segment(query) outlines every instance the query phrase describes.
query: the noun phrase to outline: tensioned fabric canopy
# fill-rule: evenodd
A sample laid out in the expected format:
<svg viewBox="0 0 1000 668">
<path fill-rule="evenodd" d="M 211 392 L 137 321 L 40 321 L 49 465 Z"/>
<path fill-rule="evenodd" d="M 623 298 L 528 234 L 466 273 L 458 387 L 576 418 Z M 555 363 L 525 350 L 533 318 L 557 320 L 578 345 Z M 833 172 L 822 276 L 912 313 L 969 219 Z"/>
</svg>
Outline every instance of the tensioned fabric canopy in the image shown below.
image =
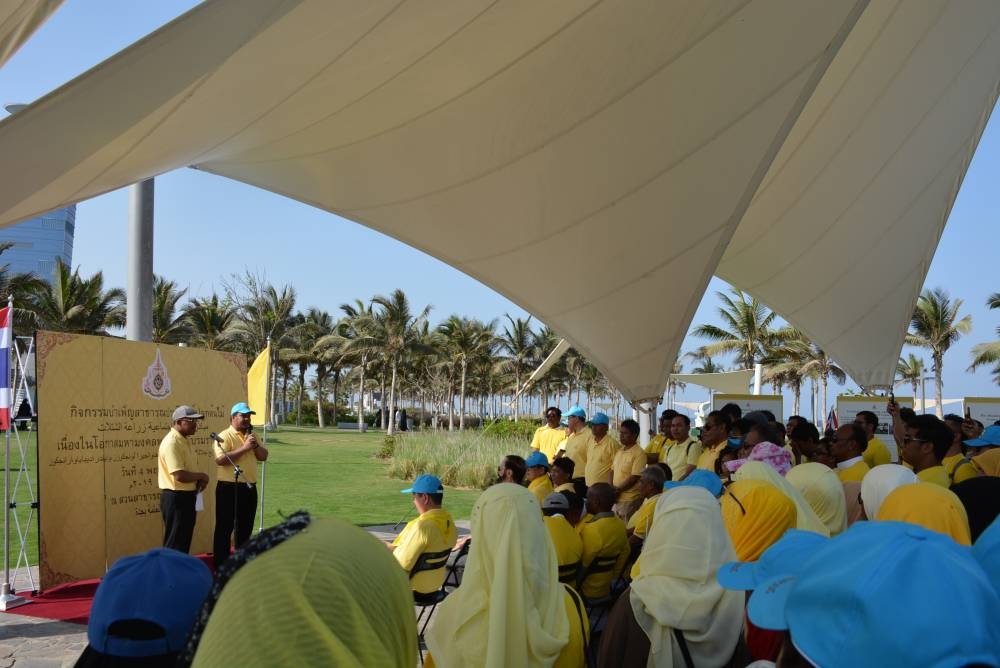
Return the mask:
<svg viewBox="0 0 1000 668">
<path fill-rule="evenodd" d="M 736 370 L 736 371 L 713 373 L 679 374 L 670 375 L 670 380 L 688 384 L 694 384 L 723 393 L 736 394 L 745 394 L 748 390 L 754 371 L 750 370 Z"/>
<path fill-rule="evenodd" d="M 856 0 L 486 1 L 210 0 L 0 125 L 0 226 L 186 165 L 260 186 L 342 215 L 426 251 L 501 292 L 563 335 L 631 400 L 659 397 L 705 287 L 714 271 L 786 314 L 865 383 L 890 382 L 905 324 L 965 168 L 995 99 L 1000 62 L 994 43 L 1000 2 L 966 0 L 901 3 Z M 847 238 L 856 257 L 834 263 L 825 251 Z M 887 286 L 858 295 L 859 276 L 870 283 L 881 262 Z"/>
<path fill-rule="evenodd" d="M 0 0 L 0 67 L 4 64 L 61 4 L 63 0 Z"/>
</svg>

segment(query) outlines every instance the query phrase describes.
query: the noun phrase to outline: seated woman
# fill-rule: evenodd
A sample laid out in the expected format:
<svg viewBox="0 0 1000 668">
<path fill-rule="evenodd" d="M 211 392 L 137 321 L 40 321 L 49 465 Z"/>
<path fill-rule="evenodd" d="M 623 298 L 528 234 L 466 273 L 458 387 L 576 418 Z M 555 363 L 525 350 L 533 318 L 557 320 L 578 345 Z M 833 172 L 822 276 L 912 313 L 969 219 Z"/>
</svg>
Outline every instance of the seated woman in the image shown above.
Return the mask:
<svg viewBox="0 0 1000 668">
<path fill-rule="evenodd" d="M 471 546 L 462 584 L 439 605 L 433 626 L 425 633 L 429 652 L 425 665 L 446 667 L 461 666 L 554 666 L 562 668 L 580 668 L 586 664 L 589 623 L 580 596 L 559 582 L 556 552 L 545 527 L 532 493 L 520 485 L 497 484 L 483 492 L 473 508 L 471 520 Z"/>
<path fill-rule="evenodd" d="M 639 667 L 667 665 L 721 666 L 726 664 L 734 653 L 741 631 L 744 602 L 743 593 L 723 589 L 714 577 L 720 566 L 736 556 L 722 520 L 718 502 L 705 488 L 677 487 L 662 497 L 643 550 L 642 572 L 615 604 L 604 630 L 597 662 L 599 666 Z"/>
<path fill-rule="evenodd" d="M 417 635 L 412 596 L 407 575 L 380 541 L 360 528 L 336 519 L 311 519 L 307 513 L 301 512 L 251 538 L 217 571 L 217 579 L 203 607 L 178 665 L 259 667 L 282 666 L 417 666 Z"/>
</svg>

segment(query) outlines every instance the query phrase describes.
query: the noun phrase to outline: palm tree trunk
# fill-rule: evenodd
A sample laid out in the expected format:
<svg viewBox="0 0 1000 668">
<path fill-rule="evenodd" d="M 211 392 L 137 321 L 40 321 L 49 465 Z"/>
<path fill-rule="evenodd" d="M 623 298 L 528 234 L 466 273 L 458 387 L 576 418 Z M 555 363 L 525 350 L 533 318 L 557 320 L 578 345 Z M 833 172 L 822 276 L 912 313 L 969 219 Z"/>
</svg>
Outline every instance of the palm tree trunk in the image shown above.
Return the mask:
<svg viewBox="0 0 1000 668">
<path fill-rule="evenodd" d="M 394 432 L 394 410 L 395 392 L 397 372 L 397 359 L 392 359 L 389 404 L 389 410 L 387 434 L 391 436 Z"/>
<path fill-rule="evenodd" d="M 826 419 L 828 414 L 827 399 L 828 373 L 824 373 L 821 377 L 822 384 L 821 385 L 821 400 L 822 404 L 819 417 L 821 422 L 821 434 L 827 428 Z"/>
<path fill-rule="evenodd" d="M 800 411 L 800 403 L 801 385 L 801 381 L 792 384 L 793 392 L 793 414 L 798 415 Z"/>
<path fill-rule="evenodd" d="M 316 384 L 317 389 L 316 400 L 318 425 L 321 429 L 325 427 L 325 423 L 323 411 L 323 381 L 325 380 L 324 375 L 317 373 Z"/>
<path fill-rule="evenodd" d="M 334 373 L 333 400 L 333 404 L 331 422 L 335 427 L 337 423 L 338 390 L 339 388 L 339 381 L 340 371 L 338 368 Z"/>
<path fill-rule="evenodd" d="M 936 415 L 940 420 L 943 416 L 942 404 L 943 396 L 943 381 L 942 377 L 943 353 L 934 353 L 935 396 L 936 401 L 935 412 Z"/>
<path fill-rule="evenodd" d="M 465 404 L 466 383 L 467 365 L 465 359 L 463 359 L 461 365 L 460 403 L 459 404 L 460 409 L 459 420 L 459 431 L 464 430 Z"/>
<path fill-rule="evenodd" d="M 386 414 L 385 374 L 385 368 L 383 364 L 380 373 L 380 411 L 379 426 L 380 430 L 387 428 L 386 421 L 387 421 Z"/>
<path fill-rule="evenodd" d="M 303 397 L 305 382 L 304 378 L 305 376 L 305 366 L 301 364 L 299 366 L 299 378 L 298 401 L 296 416 L 296 425 L 301 427 L 301 418 Z"/>
<path fill-rule="evenodd" d="M 454 385 L 453 380 L 449 377 L 448 392 L 448 430 L 449 432 L 454 430 Z"/>
<path fill-rule="evenodd" d="M 520 360 L 515 360 L 515 393 L 519 390 L 521 386 L 520 375 Z M 519 418 L 519 401 L 515 400 L 514 405 L 514 413 L 513 418 L 516 422 Z"/>
<path fill-rule="evenodd" d="M 360 367 L 359 391 L 358 422 L 358 430 L 361 431 L 364 424 L 364 393 L 365 371 L 365 359 L 363 356 Z"/>
</svg>

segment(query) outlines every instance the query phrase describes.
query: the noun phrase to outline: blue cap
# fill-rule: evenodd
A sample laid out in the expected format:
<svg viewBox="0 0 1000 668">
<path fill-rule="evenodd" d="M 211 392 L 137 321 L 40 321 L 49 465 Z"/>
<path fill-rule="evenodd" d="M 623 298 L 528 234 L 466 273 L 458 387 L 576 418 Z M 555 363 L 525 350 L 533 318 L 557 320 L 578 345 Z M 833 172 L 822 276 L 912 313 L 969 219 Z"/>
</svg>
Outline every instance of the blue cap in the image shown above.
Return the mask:
<svg viewBox="0 0 1000 668">
<path fill-rule="evenodd" d="M 120 558 L 102 579 L 94 597 L 87 630 L 89 645 L 95 652 L 113 657 L 135 658 L 160 656 L 179 652 L 185 646 L 187 635 L 212 585 L 212 573 L 199 559 L 173 549 L 157 548 L 144 553 Z M 125 620 L 142 620 L 163 628 L 164 636 L 151 639 L 137 639 L 110 634 L 109 630 L 113 624 Z"/>
<path fill-rule="evenodd" d="M 798 576 L 783 575 L 760 584 L 751 596 L 747 611 L 750 621 L 762 628 L 776 630 L 789 629 L 794 645 L 811 664 L 865 667 L 918 665 L 929 666 L 1000 665 L 1000 598 L 968 548 L 939 533 L 905 522 L 872 521 L 857 523 L 841 535 L 827 541 L 803 564 Z"/>
<path fill-rule="evenodd" d="M 965 440 L 964 444 L 971 447 L 1000 446 L 1000 426 L 996 425 L 991 425 L 985 429 L 982 435 L 976 439 Z"/>
<path fill-rule="evenodd" d="M 1000 515 L 992 523 L 977 539 L 972 548 L 973 554 L 996 589 L 1000 592 Z"/>
<path fill-rule="evenodd" d="M 586 420 L 586 411 L 578 405 L 573 405 L 567 412 L 562 415 L 566 418 L 571 417 L 577 417 Z"/>
<path fill-rule="evenodd" d="M 736 590 L 754 590 L 763 582 L 780 576 L 797 575 L 802 566 L 820 546 L 826 543 L 828 539 L 818 533 L 790 528 L 780 539 L 763 552 L 757 562 L 730 562 L 721 566 L 716 576 L 719 584 L 725 588 Z"/>
<path fill-rule="evenodd" d="M 231 407 L 231 415 L 242 414 L 256 414 L 256 412 L 250 409 L 250 408 L 246 402 L 239 402 Z"/>
<path fill-rule="evenodd" d="M 590 421 L 592 425 L 609 425 L 610 421 L 608 416 L 602 412 L 596 412 L 592 417 Z"/>
<path fill-rule="evenodd" d="M 722 492 L 723 488 L 723 484 L 720 478 L 713 472 L 702 469 L 695 469 L 681 481 L 668 481 L 664 483 L 664 489 L 671 489 L 686 486 L 694 486 L 701 487 L 709 491 L 713 496 L 718 497 Z"/>
<path fill-rule="evenodd" d="M 542 466 L 549 469 L 549 464 L 547 456 L 539 451 L 534 451 L 526 458 L 525 463 L 527 468 Z"/>
<path fill-rule="evenodd" d="M 428 474 L 424 474 L 419 476 L 414 480 L 413 485 L 409 488 L 402 490 L 401 493 L 424 494 L 432 494 L 443 493 L 444 489 L 440 479 L 433 475 Z"/>
</svg>

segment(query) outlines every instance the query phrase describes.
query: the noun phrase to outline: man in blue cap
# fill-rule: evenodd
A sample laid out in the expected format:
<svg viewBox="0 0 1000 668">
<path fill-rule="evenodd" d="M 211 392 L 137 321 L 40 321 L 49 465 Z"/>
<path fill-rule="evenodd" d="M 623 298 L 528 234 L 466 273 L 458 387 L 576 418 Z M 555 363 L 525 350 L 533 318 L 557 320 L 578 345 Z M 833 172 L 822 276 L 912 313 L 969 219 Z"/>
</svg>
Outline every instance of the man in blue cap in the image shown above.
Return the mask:
<svg viewBox="0 0 1000 668">
<path fill-rule="evenodd" d="M 401 493 L 413 495 L 413 503 L 419 513 L 418 517 L 410 521 L 390 545 L 395 557 L 403 569 L 408 573 L 414 568 L 420 556 L 426 552 L 440 552 L 453 549 L 457 541 L 457 530 L 451 514 L 442 508 L 444 489 L 440 479 L 433 475 L 425 474 L 416 478 L 410 488 L 404 489 Z M 443 585 L 447 570 L 443 568 L 417 573 L 410 579 L 411 587 L 415 592 L 428 594 L 438 590 Z"/>
<path fill-rule="evenodd" d="M 528 482 L 528 490 L 532 492 L 538 500 L 540 507 L 546 498 L 554 492 L 552 482 L 548 474 L 549 468 L 549 464 L 547 456 L 543 453 L 536 450 L 531 453 L 525 461 L 526 469 L 526 473 L 525 478 Z"/>
<path fill-rule="evenodd" d="M 217 474 L 213 558 L 216 569 L 230 556 L 230 541 L 237 549 L 245 543 L 251 535 L 258 502 L 256 486 L 257 480 L 257 461 L 267 461 L 268 451 L 258 440 L 252 429 L 251 418 L 255 413 L 245 402 L 240 402 L 231 407 L 231 425 L 215 437 L 214 451 Z"/>
<path fill-rule="evenodd" d="M 588 452 L 594 436 L 590 428 L 586 424 L 586 411 L 578 405 L 573 405 L 565 415 L 570 432 L 563 447 L 566 456 L 574 461 L 577 478 L 582 481 L 586 469 Z"/>
<path fill-rule="evenodd" d="M 589 443 L 586 455 L 585 480 L 588 487 L 598 483 L 612 483 L 612 469 L 614 456 L 621 448 L 621 444 L 609 434 L 610 419 L 604 412 L 596 412 L 591 419 L 591 430 L 593 437 Z"/>
</svg>

